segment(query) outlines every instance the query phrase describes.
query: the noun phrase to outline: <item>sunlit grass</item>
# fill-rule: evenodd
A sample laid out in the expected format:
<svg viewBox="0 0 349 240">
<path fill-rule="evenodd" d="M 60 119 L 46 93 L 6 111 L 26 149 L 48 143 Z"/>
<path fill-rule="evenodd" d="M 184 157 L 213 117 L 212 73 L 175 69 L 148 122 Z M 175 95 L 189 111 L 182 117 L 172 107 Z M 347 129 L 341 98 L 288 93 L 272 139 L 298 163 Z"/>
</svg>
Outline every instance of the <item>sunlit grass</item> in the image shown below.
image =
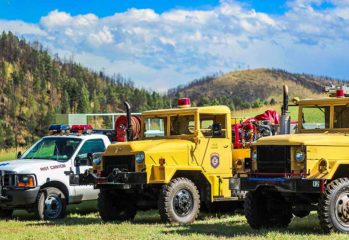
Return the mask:
<svg viewBox="0 0 349 240">
<path fill-rule="evenodd" d="M 234 215 L 228 214 L 220 216 L 201 214 L 198 221 L 191 225 L 174 225 L 162 224 L 157 211 L 139 212 L 134 222 L 116 223 L 103 223 L 99 217 L 98 213 L 94 211 L 86 212 L 82 214 L 76 211 L 72 210 L 66 219 L 61 220 L 54 222 L 44 222 L 36 221 L 32 215 L 17 213 L 14 220 L 6 221 L 0 221 L 1 239 L 186 239 L 190 240 L 199 239 L 207 240 L 212 239 L 229 239 L 233 238 L 238 239 L 298 239 L 314 240 L 331 239 L 348 239 L 348 236 L 343 234 L 325 234 L 321 231 L 316 214 L 314 213 L 304 219 L 296 218 L 295 217 L 288 229 L 274 229 L 252 230 L 247 223 L 243 215 Z"/>
</svg>

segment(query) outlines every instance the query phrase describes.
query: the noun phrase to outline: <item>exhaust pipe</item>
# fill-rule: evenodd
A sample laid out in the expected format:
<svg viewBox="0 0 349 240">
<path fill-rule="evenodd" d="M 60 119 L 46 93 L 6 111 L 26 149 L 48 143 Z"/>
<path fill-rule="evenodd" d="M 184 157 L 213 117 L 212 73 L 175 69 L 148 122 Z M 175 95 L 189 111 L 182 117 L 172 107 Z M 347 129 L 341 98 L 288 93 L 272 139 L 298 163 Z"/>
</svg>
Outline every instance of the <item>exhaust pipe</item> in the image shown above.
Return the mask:
<svg viewBox="0 0 349 240">
<path fill-rule="evenodd" d="M 289 97 L 288 96 L 288 89 L 287 85 L 284 85 L 283 88 L 283 105 L 281 111 L 282 112 L 281 117 L 280 134 L 290 134 L 290 124 L 291 120 L 289 115 L 288 106 Z"/>
<path fill-rule="evenodd" d="M 126 131 L 127 141 L 131 141 L 133 140 L 133 136 L 131 120 L 131 113 L 130 108 L 131 108 L 128 102 L 126 101 L 125 100 L 124 105 L 126 109 L 127 119 L 127 126 Z"/>
</svg>

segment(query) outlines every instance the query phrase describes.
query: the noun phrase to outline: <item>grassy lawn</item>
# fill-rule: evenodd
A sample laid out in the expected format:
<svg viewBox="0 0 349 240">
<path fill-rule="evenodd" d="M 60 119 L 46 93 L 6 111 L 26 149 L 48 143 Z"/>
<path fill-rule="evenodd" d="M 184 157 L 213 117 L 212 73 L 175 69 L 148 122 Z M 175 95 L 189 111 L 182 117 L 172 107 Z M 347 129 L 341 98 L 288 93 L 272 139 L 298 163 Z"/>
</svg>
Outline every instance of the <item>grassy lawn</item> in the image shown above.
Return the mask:
<svg viewBox="0 0 349 240">
<path fill-rule="evenodd" d="M 17 155 L 17 151 L 21 151 L 23 153 L 30 147 L 26 148 L 23 148 L 19 147 L 16 151 L 16 148 L 6 149 L 0 149 L 0 162 L 3 161 L 16 159 Z"/>
<path fill-rule="evenodd" d="M 295 218 L 287 230 L 272 229 L 266 230 L 251 230 L 248 225 L 243 215 L 236 215 L 232 216 L 226 215 L 213 217 L 208 215 L 201 215 L 199 220 L 193 224 L 185 226 L 161 224 L 157 211 L 142 212 L 138 213 L 134 222 L 118 223 L 103 223 L 96 212 L 86 212 L 82 214 L 72 211 L 66 219 L 55 222 L 43 222 L 35 221 L 31 215 L 24 215 L 20 212 L 16 214 L 15 220 L 5 221 L 0 221 L 0 226 L 1 232 L 0 239 L 114 239 L 188 239 L 192 240 L 199 239 L 207 240 L 212 239 L 228 239 L 232 238 L 239 239 L 304 239 L 308 240 L 335 239 L 348 239 L 348 236 L 343 234 L 325 234 L 321 232 L 316 214 L 314 213 L 303 219 Z"/>
</svg>

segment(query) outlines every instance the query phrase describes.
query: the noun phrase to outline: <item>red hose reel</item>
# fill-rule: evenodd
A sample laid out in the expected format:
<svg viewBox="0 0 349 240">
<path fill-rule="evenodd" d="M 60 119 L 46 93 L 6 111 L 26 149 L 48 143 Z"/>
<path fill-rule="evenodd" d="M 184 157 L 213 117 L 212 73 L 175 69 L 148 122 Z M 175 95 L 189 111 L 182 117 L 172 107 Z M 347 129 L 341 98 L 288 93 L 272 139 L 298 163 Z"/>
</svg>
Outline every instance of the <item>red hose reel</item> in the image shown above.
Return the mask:
<svg viewBox="0 0 349 240">
<path fill-rule="evenodd" d="M 115 122 L 115 127 L 116 135 L 114 140 L 118 142 L 126 142 L 127 140 L 126 130 L 127 128 L 127 117 L 125 116 L 121 116 L 117 118 Z M 141 128 L 141 118 L 138 116 L 132 116 L 131 119 L 132 130 L 133 136 L 133 140 L 138 140 L 140 136 Z"/>
</svg>

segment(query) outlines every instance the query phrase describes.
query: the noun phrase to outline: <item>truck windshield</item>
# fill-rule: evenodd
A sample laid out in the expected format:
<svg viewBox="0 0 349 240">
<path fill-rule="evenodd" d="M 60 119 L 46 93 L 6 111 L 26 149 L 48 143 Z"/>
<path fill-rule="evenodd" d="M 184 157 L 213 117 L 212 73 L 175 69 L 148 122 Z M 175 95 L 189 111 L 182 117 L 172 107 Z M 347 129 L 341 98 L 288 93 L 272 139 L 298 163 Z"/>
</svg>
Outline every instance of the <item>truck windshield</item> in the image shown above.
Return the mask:
<svg viewBox="0 0 349 240">
<path fill-rule="evenodd" d="M 167 118 L 165 117 L 150 117 L 144 119 L 144 137 L 148 138 L 157 137 L 162 137 L 166 136 L 166 132 Z"/>
<path fill-rule="evenodd" d="M 171 136 L 180 135 L 192 135 L 194 132 L 194 115 L 184 115 L 182 116 L 171 116 L 170 119 L 170 134 Z"/>
<path fill-rule="evenodd" d="M 302 110 L 302 128 L 305 129 L 311 130 L 312 129 L 325 129 L 329 128 L 330 114 L 330 107 L 328 106 L 313 106 L 309 107 L 303 107 Z"/>
<path fill-rule="evenodd" d="M 349 128 L 349 105 L 345 105 L 343 106 L 334 106 L 334 128 Z"/>
<path fill-rule="evenodd" d="M 21 159 L 46 159 L 51 160 L 64 161 L 70 159 L 76 150 L 78 146 L 82 139 L 70 138 L 57 138 L 51 137 L 53 138 L 43 138 L 30 149 L 24 153 Z"/>
</svg>

